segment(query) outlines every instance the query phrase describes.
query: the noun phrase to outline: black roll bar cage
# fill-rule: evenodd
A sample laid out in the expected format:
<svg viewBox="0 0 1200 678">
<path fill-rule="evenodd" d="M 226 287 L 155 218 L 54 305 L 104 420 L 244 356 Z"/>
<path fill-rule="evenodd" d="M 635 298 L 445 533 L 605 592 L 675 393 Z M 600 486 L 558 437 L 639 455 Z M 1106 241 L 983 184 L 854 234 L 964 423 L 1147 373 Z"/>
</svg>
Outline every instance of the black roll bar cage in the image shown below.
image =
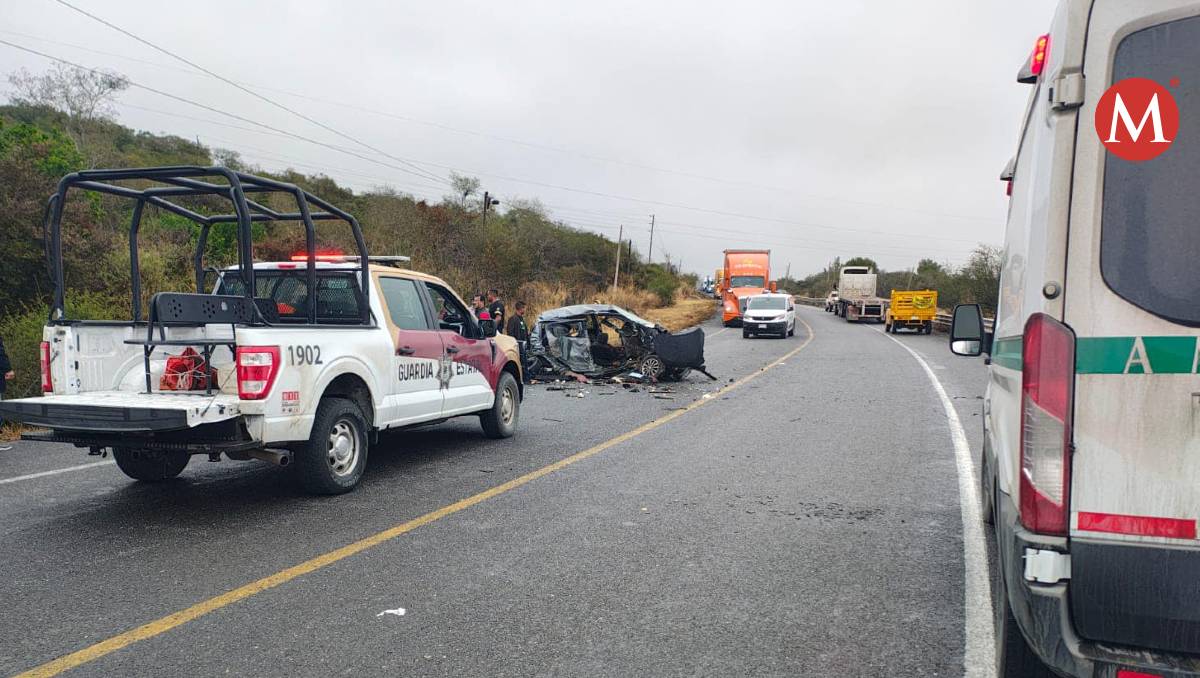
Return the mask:
<svg viewBox="0 0 1200 678">
<path fill-rule="evenodd" d="M 306 282 L 311 295 L 316 291 L 316 242 L 314 221 L 342 220 L 350 227 L 359 253 L 360 265 L 351 270 L 359 270 L 362 297 L 361 320 L 363 325 L 371 325 L 368 252 L 359 223 L 352 215 L 292 184 L 235 171 L 224 167 L 167 166 L 147 168 L 86 170 L 67 175 L 60 180 L 55 194 L 49 198 L 43 220 L 44 247 L 53 290 L 50 323 L 65 322 L 65 282 L 62 252 L 61 223 L 67 192 L 72 189 L 103 193 L 136 200 L 129 229 L 132 294 L 132 320 L 141 321 L 141 285 L 138 251 L 138 233 L 145 207 L 151 205 L 195 222 L 200 228 L 193 263 L 197 294 L 205 294 L 204 254 L 210 229 L 215 224 L 237 224 L 238 274 L 243 282 L 247 303 L 253 311 L 254 324 L 269 324 L 253 301 L 256 290 L 251 226 L 256 222 L 279 221 L 299 221 L 304 225 L 306 240 Z M 205 216 L 174 202 L 169 198 L 211 195 L 228 199 L 233 204 L 233 213 Z M 290 195 L 296 202 L 296 212 L 276 211 L 246 196 L 273 193 Z M 153 181 L 163 185 L 139 189 L 110 182 L 133 180 Z M 308 324 L 316 324 L 316 304 L 308 304 Z M 228 184 L 213 183 L 204 179 L 224 179 Z M 310 204 L 321 211 L 310 211 Z"/>
</svg>

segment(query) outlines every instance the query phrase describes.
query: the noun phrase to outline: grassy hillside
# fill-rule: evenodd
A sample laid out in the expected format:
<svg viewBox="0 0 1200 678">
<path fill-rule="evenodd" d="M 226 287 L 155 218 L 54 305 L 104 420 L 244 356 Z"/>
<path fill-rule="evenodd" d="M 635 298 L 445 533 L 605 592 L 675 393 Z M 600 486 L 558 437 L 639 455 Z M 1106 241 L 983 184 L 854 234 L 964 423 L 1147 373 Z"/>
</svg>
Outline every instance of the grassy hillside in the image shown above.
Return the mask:
<svg viewBox="0 0 1200 678">
<path fill-rule="evenodd" d="M 557 223 L 533 201 L 490 213 L 485 227 L 478 211 L 449 200 L 436 204 L 386 188 L 356 193 L 326 176 L 293 172 L 267 173 L 221 154 L 225 165 L 297 184 L 357 216 L 372 254 L 408 254 L 414 268 L 442 276 L 464 296 L 496 286 L 511 303 L 538 284 L 558 290 L 554 298 L 565 303 L 592 301 L 610 285 L 617 245 L 605 237 Z M 91 122 L 84 149 L 69 132 L 67 115 L 44 106 L 0 105 L 0 253 L 0 332 L 19 371 L 9 397 L 28 394 L 37 389 L 36 351 L 50 290 L 42 248 L 41 219 L 45 203 L 61 175 L 90 166 L 117 167 L 190 164 L 215 165 L 214 150 L 183 138 L 150 134 L 102 120 Z M 132 205 L 113 197 L 77 195 L 66 207 L 63 230 L 68 312 L 75 317 L 129 318 L 128 227 Z M 144 303 L 156 291 L 192 289 L 191 264 L 196 228 L 190 221 L 148 207 L 139 236 Z M 635 252 L 622 258 L 622 277 L 649 294 L 649 304 L 670 305 L 680 287 L 695 284 L 658 265 L 646 265 Z M 256 225 L 256 257 L 264 261 L 285 258 L 303 249 L 303 230 L 296 224 Z M 215 229 L 210 239 L 208 263 L 215 265 L 235 262 L 232 231 Z M 346 228 L 324 231 L 317 225 L 321 247 L 353 250 Z"/>
</svg>

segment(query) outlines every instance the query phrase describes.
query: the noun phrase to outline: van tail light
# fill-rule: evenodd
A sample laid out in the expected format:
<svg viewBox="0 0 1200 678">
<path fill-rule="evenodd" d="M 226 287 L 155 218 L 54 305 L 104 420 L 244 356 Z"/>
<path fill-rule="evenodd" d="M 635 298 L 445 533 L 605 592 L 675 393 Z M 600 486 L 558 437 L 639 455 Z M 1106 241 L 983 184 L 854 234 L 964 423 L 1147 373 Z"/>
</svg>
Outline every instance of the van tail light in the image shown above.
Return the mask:
<svg viewBox="0 0 1200 678">
<path fill-rule="evenodd" d="M 51 372 L 50 343 L 44 340 L 40 345 L 40 361 L 41 385 L 43 393 L 53 393 L 53 386 Z"/>
<path fill-rule="evenodd" d="M 281 360 L 281 354 L 279 346 L 239 346 L 236 350 L 236 365 L 238 392 L 239 398 L 245 400 L 260 400 L 267 397 L 279 372 Z"/>
<path fill-rule="evenodd" d="M 1022 360 L 1023 364 L 1021 412 L 1021 469 L 1019 489 L 1020 523 L 1035 533 L 1064 536 L 1068 533 L 1069 513 L 1069 489 L 1075 361 L 1075 336 L 1071 329 L 1047 315 L 1038 312 L 1029 318 L 1024 328 Z"/>
<path fill-rule="evenodd" d="M 1035 76 L 1039 76 L 1043 71 L 1048 59 L 1050 34 L 1041 35 L 1036 41 L 1030 64 L 1030 72 Z"/>
</svg>

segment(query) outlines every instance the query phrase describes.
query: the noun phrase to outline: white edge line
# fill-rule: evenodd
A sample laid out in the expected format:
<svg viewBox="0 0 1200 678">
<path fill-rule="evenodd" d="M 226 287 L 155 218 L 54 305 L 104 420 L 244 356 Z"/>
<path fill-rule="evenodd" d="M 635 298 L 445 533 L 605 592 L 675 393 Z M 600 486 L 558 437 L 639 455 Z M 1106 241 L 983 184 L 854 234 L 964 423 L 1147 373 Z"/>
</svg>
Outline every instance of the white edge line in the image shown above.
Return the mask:
<svg viewBox="0 0 1200 678">
<path fill-rule="evenodd" d="M 969 443 L 954 406 L 929 364 L 917 352 L 897 339 L 880 331 L 887 338 L 903 348 L 922 366 L 943 406 L 950 430 L 956 457 L 963 536 L 965 573 L 964 588 L 964 624 L 965 628 L 964 675 L 968 678 L 992 678 L 995 674 L 995 651 L 990 580 L 975 471 Z"/>
<path fill-rule="evenodd" d="M 107 465 L 114 464 L 113 460 L 107 460 L 58 469 L 1 479 L 0 480 L 0 485 L 12 483 L 76 471 Z"/>
</svg>

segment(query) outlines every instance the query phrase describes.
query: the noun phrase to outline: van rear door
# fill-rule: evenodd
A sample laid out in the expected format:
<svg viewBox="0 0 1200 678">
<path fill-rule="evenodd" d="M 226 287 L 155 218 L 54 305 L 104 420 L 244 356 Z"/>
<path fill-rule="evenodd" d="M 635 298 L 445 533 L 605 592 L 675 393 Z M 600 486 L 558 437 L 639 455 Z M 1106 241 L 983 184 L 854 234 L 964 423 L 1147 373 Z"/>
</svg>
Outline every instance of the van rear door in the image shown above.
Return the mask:
<svg viewBox="0 0 1200 678">
<path fill-rule="evenodd" d="M 1144 2 L 1097 1 L 1092 9 L 1084 65 L 1084 101 L 1078 127 L 1063 317 L 1077 335 L 1073 456 L 1071 462 L 1070 596 L 1073 622 L 1079 635 L 1092 640 L 1191 653 L 1200 652 L 1200 543 L 1197 539 L 1197 520 L 1200 516 L 1200 378 L 1197 374 L 1200 296 L 1200 191 L 1195 184 L 1200 172 L 1200 2 L 1155 2 L 1149 15 Z M 1105 150 L 1098 129 L 1109 132 L 1111 120 L 1096 121 L 1097 102 L 1112 84 L 1131 77 L 1151 79 L 1169 88 L 1180 110 L 1178 134 L 1168 150 L 1152 160 L 1131 163 Z M 1125 102 L 1135 128 L 1151 106 L 1148 100 Z M 1140 134 L 1153 135 L 1154 120 L 1150 117 Z"/>
</svg>

